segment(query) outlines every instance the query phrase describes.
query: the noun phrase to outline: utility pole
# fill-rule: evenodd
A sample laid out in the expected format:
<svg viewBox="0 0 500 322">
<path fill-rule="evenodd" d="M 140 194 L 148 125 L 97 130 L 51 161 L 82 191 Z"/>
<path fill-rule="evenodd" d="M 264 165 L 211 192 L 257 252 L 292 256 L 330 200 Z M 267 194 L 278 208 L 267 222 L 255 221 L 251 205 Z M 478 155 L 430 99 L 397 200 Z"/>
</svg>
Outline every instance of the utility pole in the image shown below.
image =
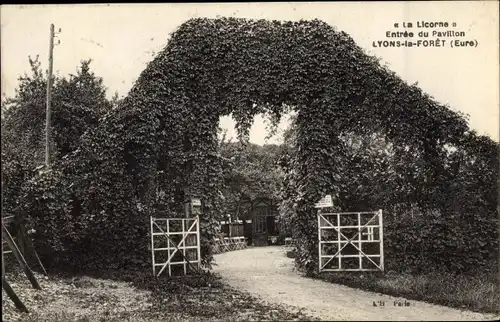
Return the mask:
<svg viewBox="0 0 500 322">
<path fill-rule="evenodd" d="M 46 110 L 46 146 L 45 163 L 47 168 L 50 168 L 50 149 L 51 111 L 51 96 L 52 84 L 53 62 L 53 50 L 54 46 L 53 42 L 54 38 L 54 24 L 51 24 L 50 27 L 49 50 L 49 64 L 47 84 Z"/>
<path fill-rule="evenodd" d="M 47 85 L 46 110 L 46 147 L 45 164 L 47 168 L 50 168 L 50 162 L 51 150 L 50 146 L 51 130 L 51 100 L 52 84 L 53 76 L 52 78 L 53 70 L 53 54 L 55 33 L 54 30 L 54 24 L 51 24 L 50 27 L 49 50 L 49 63 Z M 59 39 L 58 44 L 61 43 Z M 59 28 L 59 33 L 61 30 Z"/>
</svg>

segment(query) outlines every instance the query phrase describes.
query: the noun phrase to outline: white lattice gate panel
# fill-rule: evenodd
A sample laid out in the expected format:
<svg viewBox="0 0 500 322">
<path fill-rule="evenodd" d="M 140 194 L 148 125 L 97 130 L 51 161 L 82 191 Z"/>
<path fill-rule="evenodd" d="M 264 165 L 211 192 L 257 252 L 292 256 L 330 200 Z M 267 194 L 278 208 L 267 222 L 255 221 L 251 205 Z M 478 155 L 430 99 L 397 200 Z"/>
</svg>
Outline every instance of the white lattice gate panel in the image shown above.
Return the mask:
<svg viewBox="0 0 500 322">
<path fill-rule="evenodd" d="M 200 269 L 201 258 L 200 249 L 199 216 L 191 218 L 155 218 L 151 217 L 151 248 L 152 256 L 153 274 L 158 277 L 166 270 L 169 276 L 182 274 L 186 275 L 192 272 Z"/>
<path fill-rule="evenodd" d="M 383 225 L 382 210 L 369 212 L 318 213 L 318 245 L 319 259 L 318 264 L 320 272 L 325 271 L 371 271 L 384 270 L 383 233 Z"/>
</svg>

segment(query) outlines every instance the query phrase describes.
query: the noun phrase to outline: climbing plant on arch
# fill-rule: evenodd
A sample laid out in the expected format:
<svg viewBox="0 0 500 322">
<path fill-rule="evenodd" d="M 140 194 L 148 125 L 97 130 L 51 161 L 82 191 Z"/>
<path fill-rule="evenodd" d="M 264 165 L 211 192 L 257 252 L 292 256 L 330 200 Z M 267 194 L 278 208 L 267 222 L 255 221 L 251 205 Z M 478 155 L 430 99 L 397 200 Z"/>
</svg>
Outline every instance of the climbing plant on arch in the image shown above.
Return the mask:
<svg viewBox="0 0 500 322">
<path fill-rule="evenodd" d="M 435 169 L 432 156 L 440 152 L 444 144 L 458 144 L 454 140 L 467 130 L 467 124 L 462 117 L 434 101 L 417 87 L 408 85 L 374 58 L 368 55 L 346 34 L 318 20 L 291 22 L 223 18 L 219 19 L 192 19 L 183 24 L 173 33 L 167 45 L 143 71 L 128 95 L 116 109 L 112 110 L 94 133 L 86 133 L 79 150 L 56 165 L 54 172 L 62 173 L 61 184 L 73 182 L 71 190 L 73 215 L 82 232 L 82 238 L 75 242 L 73 252 L 79 251 L 79 260 L 95 266 L 142 264 L 147 260 L 147 221 L 150 214 L 162 210 L 167 217 L 181 211 L 185 196 L 195 194 L 204 196 L 205 213 L 201 219 L 202 253 L 205 264 L 209 265 L 212 258 L 210 246 L 217 222 L 223 164 L 218 151 L 217 129 L 220 116 L 232 114 L 241 139 L 246 140 L 254 116 L 261 113 L 268 114 L 276 125 L 282 115 L 292 109 L 297 112 L 297 149 L 289 164 L 294 180 L 293 194 L 288 201 L 293 205 L 296 215 L 293 219 L 296 236 L 299 241 L 299 263 L 306 267 L 315 267 L 315 215 L 312 206 L 325 192 L 335 195 L 336 179 L 330 169 L 336 165 L 342 148 L 338 136 L 347 131 L 361 134 L 376 131 L 382 132 L 394 143 L 425 151 L 429 158 L 429 169 Z"/>
</svg>

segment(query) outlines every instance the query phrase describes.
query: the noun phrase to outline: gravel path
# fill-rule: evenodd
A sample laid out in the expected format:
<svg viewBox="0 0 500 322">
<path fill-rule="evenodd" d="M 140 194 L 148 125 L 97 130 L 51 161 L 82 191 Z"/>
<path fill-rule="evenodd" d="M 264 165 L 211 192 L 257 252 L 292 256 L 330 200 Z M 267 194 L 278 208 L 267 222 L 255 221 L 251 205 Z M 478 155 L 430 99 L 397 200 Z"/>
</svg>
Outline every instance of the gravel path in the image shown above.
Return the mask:
<svg viewBox="0 0 500 322">
<path fill-rule="evenodd" d="M 216 265 L 213 270 L 219 273 L 229 285 L 249 292 L 268 302 L 303 308 L 303 312 L 323 320 L 434 320 L 446 320 L 450 321 L 465 320 L 493 320 L 495 316 L 450 308 L 418 301 L 408 300 L 410 306 L 394 306 L 395 301 L 404 303 L 406 299 L 364 291 L 322 281 L 302 277 L 293 270 L 293 259 L 287 258 L 282 247 L 259 247 L 238 251 L 234 251 L 216 255 Z M 385 306 L 372 306 L 374 302 L 385 301 Z"/>
</svg>

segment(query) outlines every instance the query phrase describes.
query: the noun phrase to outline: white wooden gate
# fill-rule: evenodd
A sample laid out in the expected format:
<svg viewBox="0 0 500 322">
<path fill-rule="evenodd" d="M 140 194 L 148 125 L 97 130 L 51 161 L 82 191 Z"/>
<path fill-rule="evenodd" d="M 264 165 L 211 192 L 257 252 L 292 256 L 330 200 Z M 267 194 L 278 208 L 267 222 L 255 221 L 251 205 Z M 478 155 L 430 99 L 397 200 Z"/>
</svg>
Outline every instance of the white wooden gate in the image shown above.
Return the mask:
<svg viewBox="0 0 500 322">
<path fill-rule="evenodd" d="M 365 212 L 323 213 L 318 212 L 318 232 L 319 272 L 332 271 L 384 271 L 383 234 L 383 225 L 382 210 L 377 211 Z"/>
<path fill-rule="evenodd" d="M 151 230 L 151 245 L 153 274 L 158 278 L 166 269 L 169 275 L 182 274 L 186 275 L 190 272 L 200 270 L 200 249 L 199 216 L 191 218 L 150 218 Z M 159 271 L 156 269 L 160 267 Z"/>
</svg>

